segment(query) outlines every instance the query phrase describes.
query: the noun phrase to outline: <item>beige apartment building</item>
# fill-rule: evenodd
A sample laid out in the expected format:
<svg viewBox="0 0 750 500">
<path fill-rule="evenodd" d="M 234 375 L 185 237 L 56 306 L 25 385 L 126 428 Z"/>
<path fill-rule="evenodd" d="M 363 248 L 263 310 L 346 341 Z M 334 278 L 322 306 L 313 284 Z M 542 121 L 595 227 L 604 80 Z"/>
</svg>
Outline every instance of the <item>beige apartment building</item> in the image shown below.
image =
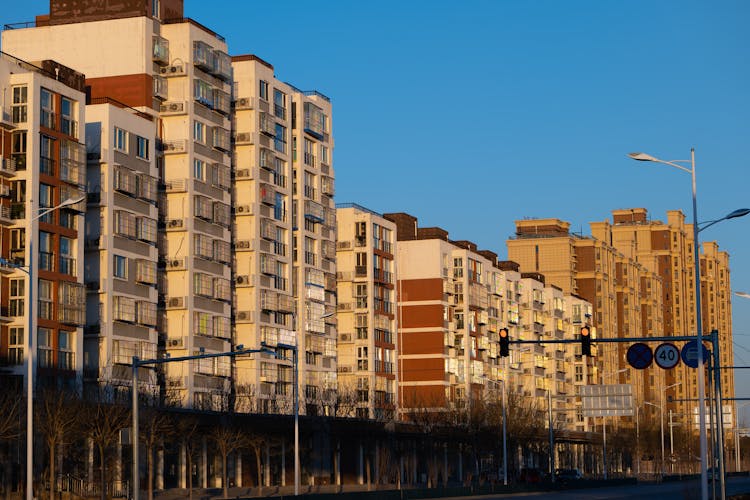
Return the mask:
<svg viewBox="0 0 750 500">
<path fill-rule="evenodd" d="M 338 332 L 338 386 L 340 397 L 351 410 L 349 415 L 367 419 L 391 420 L 396 416 L 398 375 L 397 317 L 395 284 L 398 278 L 395 260 L 396 225 L 379 214 L 356 204 L 338 204 L 337 209 L 337 248 L 338 310 L 337 314 Z"/>
<path fill-rule="evenodd" d="M 631 256 L 660 279 L 662 286 L 663 305 L 661 309 L 664 335 L 694 335 L 696 329 L 694 283 L 693 225 L 686 223 L 684 214 L 680 211 L 667 211 L 667 223 L 650 219 L 645 208 L 613 210 L 612 240 L 626 255 Z M 730 367 L 733 363 L 729 254 L 720 250 L 715 242 L 705 242 L 701 249 L 701 282 L 703 330 L 706 335 L 716 328 L 719 332 L 721 364 Z M 666 373 L 665 387 L 676 385 L 668 390 L 667 396 L 677 400 L 695 398 L 697 394 L 697 377 L 694 370 L 681 363 Z M 723 397 L 734 397 L 734 379 L 730 369 L 722 372 Z M 670 408 L 683 415 L 693 415 L 697 409 L 694 402 L 669 403 Z M 652 315 L 658 314 L 654 307 Z M 683 422 L 690 425 L 689 418 Z"/>
<path fill-rule="evenodd" d="M 292 410 L 293 356 L 299 355 L 301 409 L 303 413 L 321 415 L 329 413 L 335 401 L 336 377 L 335 284 L 335 238 L 334 175 L 332 167 L 331 104 L 327 97 L 315 91 L 305 92 L 277 79 L 272 65 L 252 54 L 232 57 L 234 76 L 235 237 L 236 273 L 236 343 L 247 347 L 264 345 L 277 350 L 280 355 L 237 360 L 236 380 L 250 407 L 257 401 L 259 412 L 288 412 Z"/>
<path fill-rule="evenodd" d="M 52 60 L 44 59 L 30 63 L 0 52 L 0 82 L 5 93 L 0 108 L 0 254 L 5 261 L 0 268 L 0 355 L 5 365 L 0 386 L 19 388 L 26 383 L 27 365 L 31 361 L 35 387 L 56 384 L 80 390 L 83 358 L 82 353 L 85 302 L 83 224 L 86 179 L 83 118 L 85 105 L 83 75 Z M 65 201 L 81 201 L 49 211 Z M 33 333 L 29 352 L 29 328 Z"/>
<path fill-rule="evenodd" d="M 84 348 L 84 381 L 89 382 L 107 381 L 126 396 L 132 383 L 132 358 L 153 359 L 157 357 L 158 341 L 157 325 L 158 283 L 157 263 L 158 219 L 158 174 L 156 166 L 156 124 L 153 116 L 115 102 L 99 99 L 100 103 L 86 106 L 87 183 L 88 199 L 85 242 L 87 303 Z M 148 393 L 158 392 L 156 373 L 151 369 L 143 369 L 139 377 Z"/>
<path fill-rule="evenodd" d="M 499 330 L 506 327 L 512 340 L 547 340 L 569 338 L 592 307 L 582 299 L 565 294 L 559 287 L 545 286 L 545 277 L 537 273 L 522 274 L 514 261 L 498 261 L 495 252 L 477 249 L 473 242 L 449 240 L 447 232 L 439 228 L 419 228 L 415 218 L 407 214 L 386 214 L 385 218 L 395 222 L 398 230 L 396 247 L 399 336 L 399 358 L 398 365 L 400 410 L 406 415 L 427 408 L 466 408 L 474 400 L 494 394 L 502 384 L 507 384 L 507 390 L 533 400 L 542 407 L 546 407 L 549 393 L 553 396 L 553 410 L 560 425 L 573 426 L 581 411 L 574 403 L 575 387 L 583 383 L 589 371 L 581 371 L 577 381 L 575 366 L 583 363 L 572 347 L 561 344 L 511 346 L 509 358 L 501 358 L 499 350 Z M 586 420 L 576 423 L 583 430 L 588 430 Z"/>
<path fill-rule="evenodd" d="M 34 27 L 4 31 L 3 47 L 26 57 L 56 57 L 84 73 L 92 102 L 109 99 L 154 117 L 153 129 L 142 135 L 109 121 L 111 129 L 102 134 L 108 143 L 94 145 L 111 156 L 99 160 L 107 182 L 116 177 L 124 183 L 149 180 L 156 171 L 163 188 L 158 196 L 158 226 L 154 227 L 152 208 L 145 207 L 142 197 L 116 185 L 103 195 L 125 204 L 110 214 L 112 226 L 99 228 L 102 233 L 119 235 L 109 243 L 122 246 L 123 240 L 130 239 L 151 244 L 152 232 L 158 244 L 158 308 L 156 321 L 166 352 L 173 356 L 228 351 L 231 347 L 232 325 L 232 243 L 231 100 L 232 68 L 224 39 L 199 23 L 183 18 L 182 1 L 132 1 L 116 13 L 97 2 L 71 4 L 54 0 L 50 1 L 50 15 L 38 16 Z M 189 407 L 221 409 L 227 405 L 232 367 L 228 357 L 164 365 L 166 384 Z M 151 355 L 152 334 L 141 334 L 133 346 L 112 337 L 114 329 L 101 328 L 95 313 L 90 313 L 87 345 L 112 345 L 112 352 L 100 350 L 97 369 L 110 363 L 115 347 L 140 348 L 140 355 Z M 109 292 L 108 284 L 119 283 L 115 264 L 92 271 L 90 306 Z M 135 303 L 151 323 L 153 296 L 151 290 Z M 114 321 L 127 324 L 138 312 L 117 312 L 119 305 L 111 304 Z M 132 167 L 143 163 L 144 143 L 157 170 L 140 171 Z M 140 254 L 150 270 L 156 258 L 151 250 Z M 117 249 L 113 246 L 94 248 L 102 256 Z M 122 298 L 126 311 L 133 303 L 133 295 Z M 135 163 L 124 165 L 124 155 L 135 154 Z M 143 293 L 142 286 L 130 287 L 129 292 Z M 100 210 L 100 203 L 92 201 L 92 209 Z M 155 325 L 133 322 L 147 329 Z M 130 242 L 129 251 L 141 244 Z"/>
</svg>

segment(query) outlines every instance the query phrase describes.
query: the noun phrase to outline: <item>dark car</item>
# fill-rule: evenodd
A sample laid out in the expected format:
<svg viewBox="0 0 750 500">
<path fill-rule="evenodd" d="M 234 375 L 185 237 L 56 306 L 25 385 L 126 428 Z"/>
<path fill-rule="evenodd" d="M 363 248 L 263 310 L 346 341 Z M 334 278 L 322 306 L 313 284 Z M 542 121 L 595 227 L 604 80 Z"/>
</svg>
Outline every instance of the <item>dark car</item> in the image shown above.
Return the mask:
<svg viewBox="0 0 750 500">
<path fill-rule="evenodd" d="M 557 469 L 555 475 L 557 481 L 564 482 L 576 481 L 582 479 L 583 477 L 582 473 L 577 469 Z"/>
</svg>

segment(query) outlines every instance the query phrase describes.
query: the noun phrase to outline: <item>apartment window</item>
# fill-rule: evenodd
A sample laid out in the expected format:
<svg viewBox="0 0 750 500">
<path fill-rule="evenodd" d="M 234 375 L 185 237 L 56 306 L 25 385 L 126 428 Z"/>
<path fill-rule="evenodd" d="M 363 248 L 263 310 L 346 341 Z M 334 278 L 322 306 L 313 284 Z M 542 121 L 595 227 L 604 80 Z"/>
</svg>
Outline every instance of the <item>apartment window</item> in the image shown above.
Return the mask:
<svg viewBox="0 0 750 500">
<path fill-rule="evenodd" d="M 194 99 L 198 102 L 209 108 L 213 107 L 213 87 L 208 83 L 204 81 L 199 79 L 194 79 Z"/>
<path fill-rule="evenodd" d="M 205 182 L 206 178 L 206 163 L 202 160 L 198 159 L 194 159 L 194 178 L 201 181 Z"/>
<path fill-rule="evenodd" d="M 193 139 L 197 142 L 204 144 L 206 143 L 207 132 L 207 128 L 206 124 L 200 121 L 196 120 L 194 122 L 193 135 Z"/>
<path fill-rule="evenodd" d="M 277 89 L 274 89 L 274 115 L 279 118 L 286 119 L 286 94 Z"/>
<path fill-rule="evenodd" d="M 268 101 L 268 93 L 269 87 L 268 82 L 264 81 L 265 80 L 260 80 L 259 85 L 259 97 L 264 100 Z"/>
<path fill-rule="evenodd" d="M 206 297 L 213 297 L 213 282 L 212 277 L 206 274 L 200 273 L 195 273 L 193 276 L 193 290 L 195 294 L 200 295 Z"/>
<path fill-rule="evenodd" d="M 151 16 L 157 19 L 159 18 L 160 4 L 160 0 L 152 0 L 151 7 Z"/>
<path fill-rule="evenodd" d="M 49 90 L 42 88 L 40 97 L 41 111 L 40 121 L 42 126 L 52 129 L 55 129 L 55 119 L 54 96 Z"/>
<path fill-rule="evenodd" d="M 285 203 L 283 193 L 275 193 L 274 215 L 274 219 L 278 221 L 283 221 L 285 212 Z"/>
<path fill-rule="evenodd" d="M 320 161 L 325 164 L 329 164 L 329 149 L 327 146 L 321 145 L 320 148 Z"/>
<path fill-rule="evenodd" d="M 40 367 L 45 367 L 50 368 L 54 366 L 54 354 L 52 348 L 52 329 L 39 327 L 37 333 L 37 338 L 38 350 L 37 354 L 38 358 L 38 363 Z"/>
<path fill-rule="evenodd" d="M 212 240 L 213 246 L 213 259 L 219 262 L 227 264 L 231 263 L 231 247 L 230 243 L 225 241 L 215 239 Z"/>
<path fill-rule="evenodd" d="M 44 231 L 40 231 L 39 234 L 39 268 L 43 270 L 54 271 L 54 266 L 53 241 L 53 234 Z"/>
<path fill-rule="evenodd" d="M 74 101 L 63 96 L 61 99 L 61 119 L 60 124 L 61 132 L 70 136 L 77 136 L 77 123 L 74 117 Z"/>
<path fill-rule="evenodd" d="M 45 135 L 41 135 L 40 140 L 40 172 L 51 176 L 55 175 L 54 145 L 54 138 Z"/>
<path fill-rule="evenodd" d="M 39 201 L 40 211 L 54 206 L 53 193 L 53 187 L 49 185 L 45 184 L 39 184 Z M 49 223 L 53 223 L 53 212 L 43 215 L 40 219 L 41 222 Z"/>
<path fill-rule="evenodd" d="M 150 285 L 157 285 L 157 266 L 155 262 L 141 259 L 136 260 L 136 282 L 143 283 Z"/>
<path fill-rule="evenodd" d="M 128 147 L 128 132 L 118 127 L 114 127 L 114 149 L 121 152 L 127 153 Z"/>
<path fill-rule="evenodd" d="M 75 370 L 74 361 L 74 356 L 72 344 L 72 332 L 62 331 L 58 331 L 58 368 L 65 370 Z"/>
<path fill-rule="evenodd" d="M 27 92 L 27 87 L 25 86 L 14 86 L 12 89 L 12 105 L 11 118 L 14 123 L 23 123 L 27 122 L 27 105 L 28 101 Z"/>
<path fill-rule="evenodd" d="M 116 278 L 127 279 L 127 258 L 123 256 L 118 255 L 114 255 L 113 266 L 113 276 Z"/>
<path fill-rule="evenodd" d="M 120 296 L 113 296 L 113 320 L 134 323 L 136 319 L 136 311 L 135 300 L 131 298 Z"/>
<path fill-rule="evenodd" d="M 150 155 L 149 154 L 149 140 L 143 137 L 136 135 L 136 153 L 137 157 L 144 160 L 148 160 Z"/>
<path fill-rule="evenodd" d="M 25 300 L 25 280 L 22 278 L 11 278 L 9 281 L 9 316 L 24 316 L 25 306 L 24 308 Z"/>
<path fill-rule="evenodd" d="M 305 164 L 316 168 L 315 143 L 309 140 L 305 138 L 303 141 L 304 157 L 303 159 Z"/>
<path fill-rule="evenodd" d="M 73 248 L 74 243 L 71 238 L 60 236 L 59 238 L 60 260 L 60 265 L 59 272 L 70 275 L 75 275 L 76 272 L 75 267 L 76 262 L 73 256 L 74 249 Z"/>
<path fill-rule="evenodd" d="M 8 360 L 10 364 L 23 364 L 24 360 L 25 331 L 23 327 L 9 327 L 8 354 Z"/>
<path fill-rule="evenodd" d="M 280 124 L 276 123 L 275 126 L 274 149 L 279 152 L 286 153 L 286 127 Z"/>
<path fill-rule="evenodd" d="M 38 317 L 44 319 L 51 320 L 53 319 L 52 294 L 52 282 L 48 280 L 40 279 L 38 283 L 38 290 L 39 298 L 38 302 L 39 306 Z"/>
<path fill-rule="evenodd" d="M 115 227 L 115 232 L 116 234 L 130 238 L 136 238 L 137 233 L 136 224 L 136 219 L 134 215 L 128 212 L 120 211 L 115 211 L 114 223 Z"/>
<path fill-rule="evenodd" d="M 11 136 L 11 157 L 14 161 L 16 170 L 25 170 L 26 168 L 27 135 L 27 131 L 14 131 Z"/>
<path fill-rule="evenodd" d="M 136 221 L 137 233 L 137 239 L 150 243 L 156 243 L 157 233 L 157 224 L 156 220 L 145 217 L 138 217 Z"/>
<path fill-rule="evenodd" d="M 156 318 L 157 314 L 156 309 L 156 304 L 150 302 L 142 301 L 137 301 L 136 304 L 136 319 L 137 323 L 148 326 L 156 326 Z"/>
</svg>

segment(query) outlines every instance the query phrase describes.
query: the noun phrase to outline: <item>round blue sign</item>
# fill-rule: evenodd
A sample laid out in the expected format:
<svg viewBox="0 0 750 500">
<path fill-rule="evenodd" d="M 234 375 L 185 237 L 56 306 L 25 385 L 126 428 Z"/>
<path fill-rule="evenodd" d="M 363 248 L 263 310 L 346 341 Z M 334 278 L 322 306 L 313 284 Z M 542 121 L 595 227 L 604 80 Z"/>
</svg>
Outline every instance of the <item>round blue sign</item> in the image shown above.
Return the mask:
<svg viewBox="0 0 750 500">
<path fill-rule="evenodd" d="M 697 340 L 693 340 L 686 343 L 683 347 L 681 353 L 681 358 L 686 365 L 692 368 L 698 368 L 698 345 Z M 709 352 L 704 344 L 702 347 L 702 360 L 704 364 L 708 362 Z"/>
<path fill-rule="evenodd" d="M 653 360 L 653 353 L 650 347 L 644 343 L 634 343 L 628 348 L 626 357 L 629 364 L 636 369 L 644 369 L 649 367 Z"/>
</svg>

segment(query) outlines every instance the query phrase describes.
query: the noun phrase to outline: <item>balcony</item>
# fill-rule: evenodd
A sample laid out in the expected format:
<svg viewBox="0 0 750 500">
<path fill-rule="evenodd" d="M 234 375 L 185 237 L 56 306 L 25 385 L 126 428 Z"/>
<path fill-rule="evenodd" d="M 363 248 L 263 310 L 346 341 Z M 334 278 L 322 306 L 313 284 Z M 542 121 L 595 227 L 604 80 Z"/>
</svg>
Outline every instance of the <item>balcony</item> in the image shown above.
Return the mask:
<svg viewBox="0 0 750 500">
<path fill-rule="evenodd" d="M 85 167 L 82 163 L 72 159 L 62 159 L 60 166 L 60 179 L 65 182 L 79 186 L 85 186 L 85 176 L 86 174 Z"/>
<path fill-rule="evenodd" d="M 186 153 L 187 149 L 187 141 L 183 139 L 184 140 L 176 140 L 162 141 L 161 146 L 162 151 L 166 154 Z"/>
<path fill-rule="evenodd" d="M 165 66 L 169 64 L 169 44 L 168 40 L 158 35 L 154 35 L 153 40 L 152 61 L 161 66 Z"/>
<path fill-rule="evenodd" d="M 10 176 L 14 176 L 16 173 L 16 160 L 13 158 L 2 158 L 0 161 L 0 174 Z"/>
<path fill-rule="evenodd" d="M 320 223 L 324 222 L 325 218 L 325 208 L 321 205 L 311 200 L 305 200 L 304 211 L 305 218 L 313 222 Z"/>
</svg>

